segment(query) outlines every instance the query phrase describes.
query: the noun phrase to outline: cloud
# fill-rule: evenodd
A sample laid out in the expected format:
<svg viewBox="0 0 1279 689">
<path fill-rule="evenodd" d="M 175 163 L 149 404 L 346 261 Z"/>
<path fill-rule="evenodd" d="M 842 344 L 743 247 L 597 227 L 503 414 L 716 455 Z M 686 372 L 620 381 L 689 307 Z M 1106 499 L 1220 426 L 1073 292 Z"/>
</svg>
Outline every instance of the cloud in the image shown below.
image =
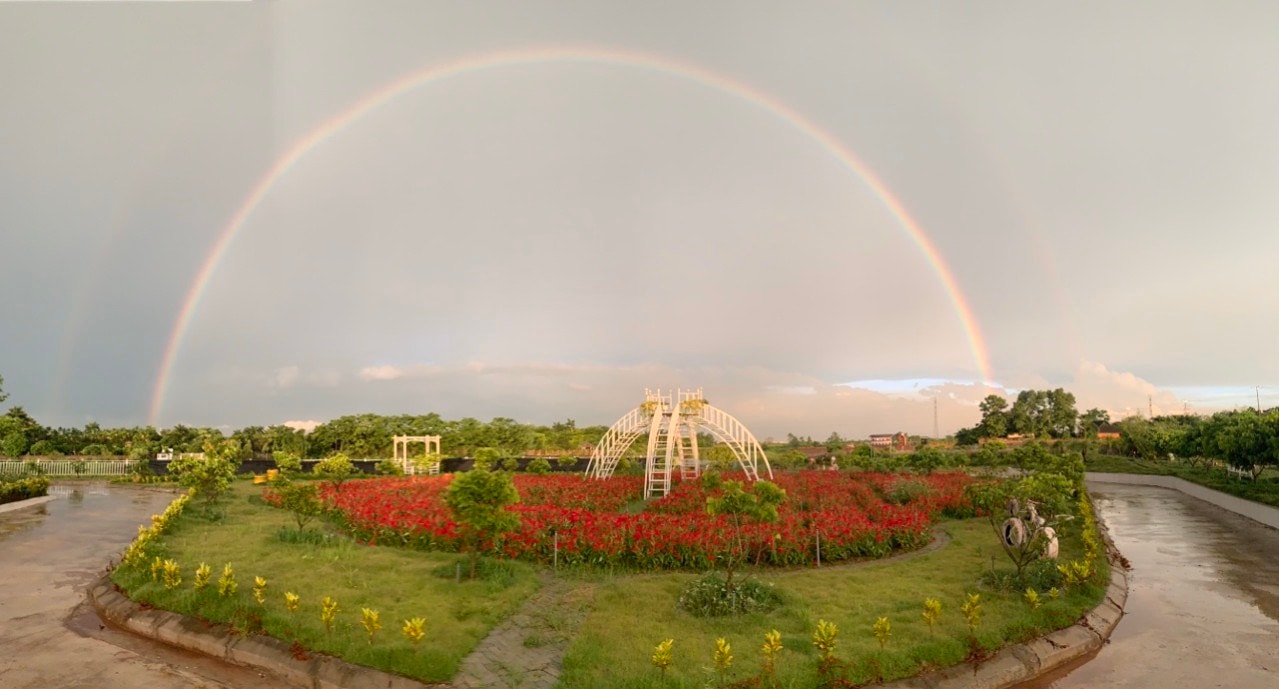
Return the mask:
<svg viewBox="0 0 1279 689">
<path fill-rule="evenodd" d="M 276 370 L 272 382 L 273 387 L 280 389 L 285 389 L 293 387 L 299 379 L 300 375 L 300 368 L 295 365 L 280 368 Z"/>
<path fill-rule="evenodd" d="M 308 433 L 314 430 L 314 429 L 323 422 L 312 420 L 290 420 L 282 423 L 281 425 L 297 430 L 301 430 Z"/>
</svg>

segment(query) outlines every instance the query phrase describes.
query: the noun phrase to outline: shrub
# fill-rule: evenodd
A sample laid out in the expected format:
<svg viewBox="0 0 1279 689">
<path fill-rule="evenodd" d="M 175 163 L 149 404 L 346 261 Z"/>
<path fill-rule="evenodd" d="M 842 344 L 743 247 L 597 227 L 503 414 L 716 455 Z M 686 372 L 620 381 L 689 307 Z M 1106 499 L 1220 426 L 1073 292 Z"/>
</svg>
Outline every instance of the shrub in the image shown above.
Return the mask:
<svg viewBox="0 0 1279 689">
<path fill-rule="evenodd" d="M 39 456 L 62 456 L 62 452 L 57 447 L 54 443 L 48 440 L 40 440 L 30 446 L 29 454 Z"/>
<path fill-rule="evenodd" d="M 532 474 L 541 475 L 545 475 L 551 471 L 551 467 L 549 461 L 544 458 L 539 457 L 529 462 L 525 470 Z"/>
<path fill-rule="evenodd" d="M 302 464 L 301 457 L 296 453 L 284 451 L 274 451 L 271 455 L 276 466 L 281 472 L 288 473 L 300 473 L 302 470 Z"/>
<path fill-rule="evenodd" d="M 204 500 L 206 514 L 211 514 L 221 496 L 230 488 L 230 484 L 235 475 L 236 460 L 241 452 L 239 442 L 233 439 L 218 441 L 209 438 L 204 444 L 204 457 L 187 457 L 174 460 L 169 464 L 169 471 L 177 476 L 180 485 L 191 489 L 193 496 Z M 146 465 L 145 460 L 138 465 Z"/>
<path fill-rule="evenodd" d="M 339 453 L 322 460 L 314 467 L 313 472 L 317 475 L 328 479 L 335 491 L 340 491 L 341 486 L 355 471 L 355 467 L 349 458 L 345 454 Z"/>
<path fill-rule="evenodd" d="M 562 470 L 569 470 L 575 467 L 577 463 L 577 458 L 569 455 L 563 455 L 556 460 L 557 466 Z"/>
<path fill-rule="evenodd" d="M 475 450 L 473 461 L 473 469 L 478 470 L 492 470 L 497 464 L 501 458 L 501 454 L 497 449 L 489 447 L 483 447 Z"/>
<path fill-rule="evenodd" d="M 323 504 L 318 495 L 316 484 L 282 480 L 277 482 L 274 489 L 279 498 L 280 506 L 293 514 L 297 524 L 298 531 L 302 531 L 308 522 L 323 513 Z"/>
<path fill-rule="evenodd" d="M 519 462 L 518 458 L 511 456 L 513 457 L 506 457 L 501 461 L 500 466 L 502 470 L 510 472 L 515 472 L 519 470 Z"/>
<path fill-rule="evenodd" d="M 685 587 L 678 600 L 678 607 L 699 618 L 771 611 L 782 603 L 782 598 L 771 583 L 762 582 L 752 577 L 741 578 L 730 587 L 726 579 L 715 572 L 710 572 L 692 581 Z"/>
<path fill-rule="evenodd" d="M 919 481 L 907 479 L 899 479 L 885 490 L 884 495 L 885 499 L 893 504 L 902 505 L 909 503 L 920 497 L 928 495 L 932 492 L 929 486 Z"/>
<path fill-rule="evenodd" d="M 46 478 L 39 476 L 9 481 L 0 481 L 0 504 L 28 499 L 47 495 L 50 481 Z"/>
<path fill-rule="evenodd" d="M 376 464 L 376 472 L 382 475 L 399 476 L 404 474 L 403 468 L 399 462 L 393 459 L 383 459 Z"/>
<path fill-rule="evenodd" d="M 470 577 L 474 578 L 478 556 L 479 543 L 484 539 L 496 540 L 500 535 L 518 528 L 520 524 L 519 517 L 514 513 L 507 511 L 505 507 L 519 502 L 519 495 L 509 474 L 478 469 L 460 475 L 449 484 L 444 500 L 465 533 L 465 539 L 472 552 Z"/>
<path fill-rule="evenodd" d="M 106 446 L 101 444 L 91 444 L 84 447 L 80 450 L 79 454 L 86 456 L 108 456 L 112 454 Z"/>
</svg>

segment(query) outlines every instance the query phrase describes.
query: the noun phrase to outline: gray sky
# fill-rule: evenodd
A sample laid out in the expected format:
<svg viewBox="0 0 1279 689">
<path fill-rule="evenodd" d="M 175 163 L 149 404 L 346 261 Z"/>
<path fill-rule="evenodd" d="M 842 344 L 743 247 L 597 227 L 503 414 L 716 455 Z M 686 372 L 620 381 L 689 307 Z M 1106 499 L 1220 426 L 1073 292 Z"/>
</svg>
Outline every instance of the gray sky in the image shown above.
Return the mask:
<svg viewBox="0 0 1279 689">
<path fill-rule="evenodd" d="M 638 53 L 765 94 L 854 152 L 911 212 L 949 267 L 988 349 L 994 390 L 1061 385 L 1111 413 L 1201 411 L 1252 403 L 1279 404 L 1279 272 L 1279 5 L 1242 3 L 810 3 L 779 10 L 775 3 L 0 3 L 0 371 L 11 398 L 47 425 L 116 424 L 173 423 L 242 426 L 373 411 L 609 423 L 642 399 L 643 387 L 695 386 L 762 435 L 932 431 L 932 397 L 938 397 L 942 433 L 973 422 L 986 387 L 953 301 L 936 271 L 874 190 L 800 125 L 706 82 L 643 66 L 595 59 L 513 60 L 419 85 L 371 109 L 311 148 L 265 191 L 210 276 L 174 356 L 162 404 L 154 393 L 187 294 L 218 239 L 275 162 L 312 132 L 401 77 L 463 58 L 547 48 Z"/>
</svg>

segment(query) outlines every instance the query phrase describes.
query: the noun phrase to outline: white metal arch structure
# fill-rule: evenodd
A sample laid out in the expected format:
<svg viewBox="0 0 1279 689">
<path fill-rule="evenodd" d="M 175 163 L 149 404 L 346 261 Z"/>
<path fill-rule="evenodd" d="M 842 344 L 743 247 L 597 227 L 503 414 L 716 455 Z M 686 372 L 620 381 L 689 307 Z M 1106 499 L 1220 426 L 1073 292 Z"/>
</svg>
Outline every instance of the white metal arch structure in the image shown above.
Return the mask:
<svg viewBox="0 0 1279 689">
<path fill-rule="evenodd" d="M 726 412 L 708 404 L 700 389 L 693 391 L 677 390 L 673 397 L 646 389 L 646 401 L 625 415 L 611 426 L 593 451 L 586 473 L 589 478 L 609 478 L 623 455 L 642 433 L 648 432 L 645 471 L 645 498 L 665 496 L 670 490 L 673 473 L 678 470 L 683 478 L 696 478 L 700 472 L 700 451 L 697 438 L 699 430 L 705 430 L 729 447 L 749 480 L 759 480 L 761 463 L 768 478 L 772 478 L 771 467 L 761 446 L 745 425 Z"/>
<path fill-rule="evenodd" d="M 415 475 L 419 467 L 409 456 L 409 443 L 425 443 L 425 453 L 427 458 L 425 469 L 429 475 L 438 475 L 440 471 L 439 455 L 441 454 L 440 446 L 441 436 L 393 436 L 393 451 L 394 461 L 398 462 L 406 475 Z"/>
</svg>

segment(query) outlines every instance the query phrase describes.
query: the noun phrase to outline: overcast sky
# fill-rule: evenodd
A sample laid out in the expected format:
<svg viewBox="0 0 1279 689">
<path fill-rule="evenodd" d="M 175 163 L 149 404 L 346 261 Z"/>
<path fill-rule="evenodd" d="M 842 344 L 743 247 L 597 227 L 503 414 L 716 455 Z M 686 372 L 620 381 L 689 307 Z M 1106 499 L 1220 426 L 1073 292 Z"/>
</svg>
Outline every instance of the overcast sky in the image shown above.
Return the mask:
<svg viewBox="0 0 1279 689">
<path fill-rule="evenodd" d="M 371 3 L 0 3 L 0 371 L 11 399 L 46 424 L 264 425 L 370 411 L 610 423 L 640 401 L 645 387 L 695 386 L 762 436 L 933 432 L 933 398 L 942 434 L 975 422 L 984 394 L 1059 385 L 1115 415 L 1224 409 L 1279 397 L 1279 4 L 1162 2 L 1146 3 L 792 3 Z M 457 60 L 492 63 L 413 87 L 348 120 L 271 180 L 209 276 L 165 376 L 165 352 L 201 267 L 272 166 L 317 130 L 398 79 Z M 869 181 L 852 172 L 829 143 L 853 152 L 915 219 L 950 271 L 989 355 L 990 383 L 942 277 Z M 492 60 L 556 49 L 563 58 Z"/>
</svg>

